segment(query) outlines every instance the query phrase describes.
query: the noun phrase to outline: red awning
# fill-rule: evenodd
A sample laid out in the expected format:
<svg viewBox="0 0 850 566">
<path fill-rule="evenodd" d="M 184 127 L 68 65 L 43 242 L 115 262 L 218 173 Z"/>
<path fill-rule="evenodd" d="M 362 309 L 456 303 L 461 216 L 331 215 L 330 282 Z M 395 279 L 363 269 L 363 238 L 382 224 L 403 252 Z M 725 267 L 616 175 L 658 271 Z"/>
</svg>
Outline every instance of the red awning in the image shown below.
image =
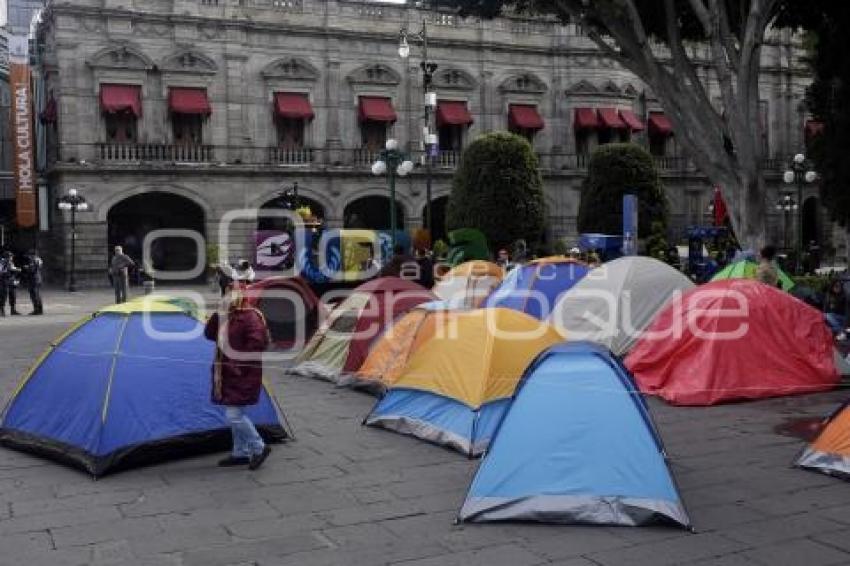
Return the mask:
<svg viewBox="0 0 850 566">
<path fill-rule="evenodd" d="M 813 138 L 823 133 L 825 127 L 823 122 L 815 120 L 807 120 L 805 123 L 805 132 L 806 138 Z"/>
<path fill-rule="evenodd" d="M 540 115 L 535 105 L 529 105 L 511 104 L 509 107 L 509 125 L 513 128 L 531 130 L 535 131 L 543 129 L 545 125 L 543 118 Z"/>
<path fill-rule="evenodd" d="M 173 113 L 200 115 L 209 116 L 212 111 L 207 95 L 206 89 L 200 88 L 169 88 L 169 110 Z"/>
<path fill-rule="evenodd" d="M 141 87 L 137 85 L 107 84 L 102 84 L 100 88 L 100 100 L 102 111 L 108 114 L 129 113 L 139 118 L 142 112 L 141 99 Z"/>
<path fill-rule="evenodd" d="M 307 94 L 278 92 L 274 94 L 274 106 L 276 116 L 280 118 L 312 120 L 315 116 Z"/>
<path fill-rule="evenodd" d="M 620 130 L 624 130 L 629 129 L 627 125 L 621 118 L 616 108 L 599 108 L 598 111 L 599 119 L 601 127 L 609 129 Z"/>
<path fill-rule="evenodd" d="M 359 115 L 360 121 L 387 122 L 392 123 L 398 119 L 390 98 L 380 97 L 364 97 L 359 97 Z"/>
<path fill-rule="evenodd" d="M 632 110 L 619 110 L 620 116 L 623 121 L 632 131 L 642 131 L 646 128 L 643 122 Z"/>
<path fill-rule="evenodd" d="M 574 127 L 576 130 L 595 129 L 599 126 L 599 121 L 597 113 L 593 108 L 575 108 Z"/>
<path fill-rule="evenodd" d="M 650 133 L 654 135 L 665 136 L 669 136 L 673 134 L 673 127 L 668 117 L 664 113 L 658 112 L 654 112 L 649 115 L 648 124 Z"/>
<path fill-rule="evenodd" d="M 475 122 L 469 112 L 465 101 L 438 101 L 436 115 L 437 126 L 448 125 L 454 125 L 467 126 Z"/>
</svg>

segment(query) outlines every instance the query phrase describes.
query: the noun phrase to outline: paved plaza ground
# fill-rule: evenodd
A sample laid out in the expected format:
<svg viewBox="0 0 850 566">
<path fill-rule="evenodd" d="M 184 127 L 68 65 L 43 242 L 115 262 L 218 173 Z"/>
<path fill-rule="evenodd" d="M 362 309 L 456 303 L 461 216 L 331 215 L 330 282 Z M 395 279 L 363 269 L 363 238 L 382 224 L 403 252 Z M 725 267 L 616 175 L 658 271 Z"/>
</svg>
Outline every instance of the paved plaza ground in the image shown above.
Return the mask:
<svg viewBox="0 0 850 566">
<path fill-rule="evenodd" d="M 278 447 L 259 471 L 216 468 L 217 454 L 124 472 L 95 481 L 76 470 L 0 448 L 0 566 L 106 564 L 189 566 L 242 565 L 318 566 L 399 564 L 404 566 L 665 565 L 669 564 L 807 566 L 850 564 L 850 483 L 789 467 L 802 441 L 775 433 L 775 428 L 791 419 L 824 415 L 850 394 L 847 389 L 824 394 L 707 408 L 673 408 L 653 400 L 651 404 L 697 534 L 670 527 L 624 528 L 499 524 L 454 527 L 453 521 L 477 464 L 462 455 L 409 438 L 359 425 L 374 401 L 370 396 L 313 380 L 285 376 L 282 367 L 268 372 L 298 440 Z M 73 294 L 52 291 L 46 294 L 46 317 L 0 318 L 0 394 L 5 402 L 30 362 L 71 323 L 111 298 L 106 290 Z"/>
</svg>

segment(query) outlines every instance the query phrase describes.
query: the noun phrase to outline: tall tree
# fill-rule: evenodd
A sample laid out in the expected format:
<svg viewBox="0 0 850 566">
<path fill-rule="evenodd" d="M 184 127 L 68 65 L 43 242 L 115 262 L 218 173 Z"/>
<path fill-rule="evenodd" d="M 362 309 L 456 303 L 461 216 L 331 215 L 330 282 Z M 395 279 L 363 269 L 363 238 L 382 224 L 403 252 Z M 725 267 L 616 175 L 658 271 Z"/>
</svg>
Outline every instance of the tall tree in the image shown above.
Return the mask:
<svg viewBox="0 0 850 566">
<path fill-rule="evenodd" d="M 582 25 L 600 50 L 644 81 L 661 103 L 673 124 L 679 141 L 699 168 L 714 183 L 721 186 L 729 203 L 732 223 L 740 241 L 746 246 L 757 249 L 764 242 L 766 230 L 766 189 L 763 171 L 762 127 L 759 109 L 759 82 L 762 52 L 767 32 L 771 25 L 792 25 L 793 10 L 801 4 L 792 0 L 437 0 L 440 5 L 457 7 L 462 14 L 496 17 L 504 10 L 535 13 Z M 711 102 L 718 94 L 723 108 L 716 108 Z"/>
</svg>

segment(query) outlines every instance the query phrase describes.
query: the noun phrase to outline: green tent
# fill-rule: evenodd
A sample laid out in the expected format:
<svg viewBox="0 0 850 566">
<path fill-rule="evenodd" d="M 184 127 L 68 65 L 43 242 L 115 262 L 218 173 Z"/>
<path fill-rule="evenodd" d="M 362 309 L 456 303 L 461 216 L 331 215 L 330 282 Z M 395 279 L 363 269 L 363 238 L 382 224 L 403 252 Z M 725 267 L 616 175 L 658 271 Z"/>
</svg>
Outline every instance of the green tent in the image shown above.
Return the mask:
<svg viewBox="0 0 850 566">
<path fill-rule="evenodd" d="M 758 266 L 756 262 L 748 260 L 743 260 L 731 264 L 722 269 L 712 277 L 712 281 L 739 278 L 746 278 L 755 279 Z M 795 285 L 794 281 L 782 270 L 777 268 L 781 288 L 786 291 L 790 291 Z"/>
<path fill-rule="evenodd" d="M 453 231 L 448 234 L 449 243 L 450 247 L 447 256 L 447 263 L 452 266 L 456 266 L 468 261 L 477 260 L 489 260 L 490 258 L 486 238 L 482 232 L 476 229 L 468 228 L 461 228 Z"/>
</svg>

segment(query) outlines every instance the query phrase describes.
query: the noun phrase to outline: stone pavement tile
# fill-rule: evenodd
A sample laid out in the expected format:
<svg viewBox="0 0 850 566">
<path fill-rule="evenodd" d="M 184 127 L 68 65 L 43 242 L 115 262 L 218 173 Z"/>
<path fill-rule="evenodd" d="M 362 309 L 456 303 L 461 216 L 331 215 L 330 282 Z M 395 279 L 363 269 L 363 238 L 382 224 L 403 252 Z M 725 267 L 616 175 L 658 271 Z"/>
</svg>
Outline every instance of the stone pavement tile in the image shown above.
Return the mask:
<svg viewBox="0 0 850 566">
<path fill-rule="evenodd" d="M 189 486 L 179 487 L 170 487 L 145 490 L 140 496 L 129 502 L 119 505 L 119 509 L 124 516 L 131 517 L 139 517 L 192 511 L 201 507 L 215 506 L 215 501 L 209 494 Z"/>
<path fill-rule="evenodd" d="M 729 554 L 719 557 L 714 557 L 707 559 L 694 562 L 687 562 L 696 566 L 762 566 L 747 557 L 746 558 L 745 553 L 740 553 L 736 554 Z"/>
<path fill-rule="evenodd" d="M 130 537 L 128 542 L 133 553 L 136 558 L 162 554 L 166 554 L 189 550 L 211 547 L 231 543 L 231 536 L 223 526 L 204 526 L 202 527 L 172 528 L 160 533 L 152 534 L 144 534 Z"/>
<path fill-rule="evenodd" d="M 597 566 L 597 564 L 585 558 L 569 558 L 571 559 L 557 560 L 548 562 L 546 566 Z"/>
<path fill-rule="evenodd" d="M 452 511 L 438 512 L 384 521 L 380 524 L 388 529 L 401 540 L 425 543 L 429 542 L 441 545 L 451 551 L 469 550 L 491 546 L 497 546 L 509 543 L 519 543 L 524 542 L 520 525 L 455 525 L 456 512 Z"/>
<path fill-rule="evenodd" d="M 91 562 L 91 551 L 89 547 L 73 547 L 58 549 L 30 549 L 22 552 L 11 546 L 7 548 L 4 544 L 0 558 L 0 564 L 11 566 L 88 566 Z"/>
<path fill-rule="evenodd" d="M 0 537 L 8 534 L 57 528 L 88 523 L 97 523 L 107 521 L 117 521 L 123 517 L 115 506 L 107 507 L 94 507 L 83 512 L 76 510 L 37 514 L 9 518 L 0 522 Z"/>
<path fill-rule="evenodd" d="M 725 535 L 734 540 L 753 546 L 769 545 L 793 538 L 798 538 L 845 529 L 840 524 L 818 517 L 811 513 L 807 513 L 786 517 L 778 517 L 760 521 L 745 525 L 739 525 L 726 531 Z"/>
<path fill-rule="evenodd" d="M 340 526 L 386 520 L 423 514 L 423 510 L 413 502 L 409 501 L 393 501 L 364 505 L 360 504 L 353 506 L 318 513 L 331 525 Z"/>
<path fill-rule="evenodd" d="M 805 564 L 807 566 L 818 566 L 845 565 L 850 563 L 850 554 L 826 545 L 821 544 L 809 539 L 802 538 L 763 546 L 743 553 L 748 559 L 764 566 L 797 566 Z"/>
<path fill-rule="evenodd" d="M 601 530 L 610 533 L 615 536 L 623 539 L 633 544 L 648 544 L 663 541 L 670 541 L 676 539 L 685 539 L 693 537 L 693 533 L 678 526 L 664 525 L 652 525 L 654 526 L 632 527 L 615 526 L 609 527 L 595 527 Z"/>
<path fill-rule="evenodd" d="M 96 522 L 85 524 L 51 529 L 51 534 L 56 548 L 71 546 L 82 546 L 102 542 L 121 540 L 128 538 L 148 536 L 153 537 L 160 535 L 163 531 L 155 517 L 144 517 L 142 518 L 124 518 L 116 520 Z"/>
<path fill-rule="evenodd" d="M 402 566 L 530 566 L 547 563 L 546 559 L 518 545 L 499 545 L 484 548 L 452 553 L 415 560 L 391 562 L 391 564 Z"/>
<path fill-rule="evenodd" d="M 46 498 L 35 498 L 12 502 L 11 507 L 12 515 L 16 517 L 46 513 L 50 513 L 63 511 L 86 510 L 97 507 L 120 505 L 138 500 L 142 492 L 138 490 L 127 490 L 114 492 L 96 493 L 59 498 L 53 496 Z"/>
<path fill-rule="evenodd" d="M 699 506 L 695 508 L 688 507 L 689 514 L 695 529 L 699 532 L 722 530 L 731 526 L 754 522 L 765 519 L 767 515 L 740 503 L 731 503 L 712 506 Z"/>
<path fill-rule="evenodd" d="M 833 478 L 826 479 L 834 479 L 831 483 L 809 489 L 798 490 L 782 493 L 780 497 L 775 493 L 747 500 L 747 506 L 766 514 L 776 516 L 793 514 L 810 511 L 815 511 L 837 507 L 850 507 L 850 491 L 845 483 Z"/>
<path fill-rule="evenodd" d="M 834 531 L 827 533 L 812 535 L 810 538 L 819 543 L 834 547 L 835 548 L 850 553 L 850 529 L 846 529 L 841 531 Z M 850 557 L 848 557 L 848 563 L 850 563 Z"/>
<path fill-rule="evenodd" d="M 602 566 L 617 566 L 626 564 L 633 565 L 643 564 L 657 566 L 662 566 L 685 563 L 693 561 L 732 554 L 748 549 L 749 546 L 714 533 L 703 533 L 690 535 L 673 539 L 659 541 L 618 549 L 588 554 L 588 558 Z"/>
<path fill-rule="evenodd" d="M 183 566 L 224 566 L 242 562 L 255 563 L 265 559 L 273 563 L 279 564 L 282 557 L 296 553 L 311 552 L 328 546 L 327 542 L 314 534 L 305 533 L 298 535 L 243 542 L 232 542 L 226 545 L 217 546 L 210 548 L 184 552 L 180 554 Z"/>
<path fill-rule="evenodd" d="M 216 497 L 220 497 L 222 502 L 231 503 L 238 503 L 242 501 L 265 501 L 283 515 L 333 510 L 349 507 L 357 503 L 354 498 L 342 490 L 317 490 L 310 484 L 298 484 L 296 485 L 272 486 L 243 491 L 217 494 Z"/>
<path fill-rule="evenodd" d="M 95 544 L 91 546 L 91 562 L 93 566 L 119 565 L 133 562 L 134 558 L 130 544 L 125 540 L 119 540 Z"/>
<path fill-rule="evenodd" d="M 321 535 L 337 547 L 346 547 L 368 545 L 387 545 L 397 540 L 398 537 L 380 523 L 364 523 L 339 527 L 331 527 L 320 530 Z"/>
<path fill-rule="evenodd" d="M 224 525 L 235 522 L 265 519 L 277 519 L 281 514 L 268 503 L 260 501 L 241 504 L 230 504 L 222 507 L 220 503 L 211 501 L 211 505 L 184 512 L 153 516 L 148 518 L 157 520 L 165 531 L 185 528 Z"/>
<path fill-rule="evenodd" d="M 828 509 L 816 511 L 817 516 L 821 518 L 845 525 L 850 525 L 850 512 L 846 504 L 845 505 L 833 507 Z"/>
<path fill-rule="evenodd" d="M 406 541 L 397 541 L 390 544 L 355 547 L 329 548 L 294 554 L 285 557 L 258 561 L 260 566 L 351 566 L 384 565 L 392 563 L 403 564 L 409 561 L 436 556 L 446 555 L 447 549 L 437 544 Z"/>
<path fill-rule="evenodd" d="M 23 554 L 41 551 L 53 550 L 52 540 L 48 532 L 46 531 L 37 531 L 11 535 L 5 535 L 0 538 L 0 555 L 10 552 Z"/>
<path fill-rule="evenodd" d="M 69 482 L 56 482 L 51 486 L 55 493 L 60 498 L 94 493 L 99 494 L 110 492 L 120 492 L 130 490 L 135 491 L 167 486 L 162 478 L 156 473 L 151 471 L 159 466 L 154 466 L 148 469 L 123 472 L 94 481 L 89 477 L 77 472 L 79 481 Z"/>
<path fill-rule="evenodd" d="M 224 526 L 233 537 L 243 539 L 269 538 L 279 536 L 287 536 L 310 531 L 319 530 L 333 526 L 319 513 L 305 513 L 289 515 L 276 519 L 264 519 L 229 523 Z"/>
<path fill-rule="evenodd" d="M 395 496 L 382 486 L 383 487 L 358 487 L 347 490 L 360 503 L 365 505 L 379 503 L 386 503 L 395 500 Z"/>
<path fill-rule="evenodd" d="M 631 542 L 609 531 L 603 530 L 593 526 L 566 526 L 560 526 L 558 535 L 550 534 L 546 536 L 528 536 L 523 546 L 540 555 L 550 560 L 556 560 L 581 556 L 601 552 L 619 549 L 632 546 Z"/>
<path fill-rule="evenodd" d="M 455 486 L 452 490 L 415 497 L 406 500 L 420 508 L 423 512 L 428 513 L 451 510 L 456 513 L 459 511 L 465 499 L 468 489 L 468 485 L 464 484 L 459 487 Z"/>
<path fill-rule="evenodd" d="M 280 485 L 302 483 L 343 476 L 345 472 L 337 466 L 328 465 L 324 466 L 317 466 L 308 468 L 294 467 L 286 464 L 269 467 L 267 464 L 262 467 L 263 474 L 255 474 L 255 481 L 263 486 Z M 277 451 L 273 454 L 277 455 Z"/>
</svg>

